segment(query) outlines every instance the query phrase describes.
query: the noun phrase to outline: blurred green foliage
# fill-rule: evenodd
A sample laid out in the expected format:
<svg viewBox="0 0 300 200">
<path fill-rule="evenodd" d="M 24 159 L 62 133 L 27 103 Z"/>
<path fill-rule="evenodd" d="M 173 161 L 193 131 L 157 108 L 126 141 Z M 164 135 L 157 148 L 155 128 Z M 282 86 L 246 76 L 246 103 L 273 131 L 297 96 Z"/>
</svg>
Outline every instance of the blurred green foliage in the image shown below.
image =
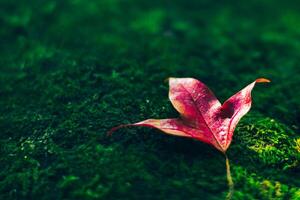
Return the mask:
<svg viewBox="0 0 300 200">
<path fill-rule="evenodd" d="M 0 169 L 0 199 L 192 199 L 224 199 L 227 190 L 224 158 L 220 153 L 205 144 L 192 140 L 165 135 L 156 130 L 144 128 L 121 129 L 110 137 L 106 137 L 107 130 L 114 126 L 150 118 L 177 117 L 167 97 L 168 87 L 164 80 L 168 77 L 194 77 L 206 83 L 222 101 L 259 76 L 271 79 L 272 83 L 256 87 L 253 93 L 254 103 L 250 114 L 246 116 L 238 126 L 229 153 L 236 190 L 233 199 L 300 200 L 300 179 L 299 175 L 300 143 L 299 129 L 300 125 L 300 45 L 299 12 L 300 4 L 295 1 L 253 0 L 245 2 L 197 0 L 193 1 L 175 0 L 171 1 L 109 0 L 96 1 L 70 0 L 15 1 L 1 0 L 0 5 Z"/>
</svg>

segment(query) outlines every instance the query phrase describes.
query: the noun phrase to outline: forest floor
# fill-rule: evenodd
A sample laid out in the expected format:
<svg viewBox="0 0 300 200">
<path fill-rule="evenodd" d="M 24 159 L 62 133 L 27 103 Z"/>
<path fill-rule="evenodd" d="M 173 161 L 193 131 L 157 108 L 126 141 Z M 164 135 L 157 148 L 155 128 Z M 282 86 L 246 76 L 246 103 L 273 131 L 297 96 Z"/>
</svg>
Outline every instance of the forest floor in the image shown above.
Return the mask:
<svg viewBox="0 0 300 200">
<path fill-rule="evenodd" d="M 164 80 L 169 77 L 194 77 L 207 84 L 222 102 L 258 77 L 270 78 L 272 83 L 259 85 L 253 90 L 253 105 L 251 111 L 240 122 L 235 131 L 232 144 L 228 151 L 235 188 L 233 199 L 286 200 L 300 200 L 300 138 L 299 134 L 300 120 L 300 4 L 293 1 L 253 0 L 242 3 L 237 1 L 179 0 L 168 1 L 114 0 L 88 1 L 81 0 L 7 1 L 1 0 L 0 8 L 0 199 L 112 199 L 129 200 L 154 199 L 195 200 L 199 199 L 220 200 L 226 196 L 227 186 L 224 155 L 211 147 L 198 141 L 170 136 L 150 128 L 123 128 L 108 137 L 106 132 L 116 125 L 136 122 L 150 118 L 170 118 L 178 115 L 168 99 L 168 85 Z"/>
</svg>

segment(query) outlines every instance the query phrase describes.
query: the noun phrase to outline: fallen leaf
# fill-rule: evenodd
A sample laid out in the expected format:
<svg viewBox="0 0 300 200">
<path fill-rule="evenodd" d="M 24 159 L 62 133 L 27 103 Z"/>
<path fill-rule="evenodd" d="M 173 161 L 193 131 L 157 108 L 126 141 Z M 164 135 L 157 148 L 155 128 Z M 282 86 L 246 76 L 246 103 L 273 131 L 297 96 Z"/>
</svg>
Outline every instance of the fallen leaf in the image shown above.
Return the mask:
<svg viewBox="0 0 300 200">
<path fill-rule="evenodd" d="M 179 112 L 180 116 L 179 118 L 171 119 L 149 119 L 137 123 L 119 126 L 111 129 L 110 133 L 122 127 L 131 126 L 142 126 L 156 128 L 168 134 L 193 138 L 209 144 L 213 146 L 221 152 L 225 153 L 231 143 L 234 130 L 240 119 L 250 110 L 252 101 L 251 96 L 251 92 L 256 83 L 270 82 L 268 79 L 262 78 L 257 79 L 253 82 L 235 94 L 222 104 L 218 100 L 210 89 L 203 83 L 193 78 L 169 78 L 169 98 L 175 109 Z"/>
</svg>

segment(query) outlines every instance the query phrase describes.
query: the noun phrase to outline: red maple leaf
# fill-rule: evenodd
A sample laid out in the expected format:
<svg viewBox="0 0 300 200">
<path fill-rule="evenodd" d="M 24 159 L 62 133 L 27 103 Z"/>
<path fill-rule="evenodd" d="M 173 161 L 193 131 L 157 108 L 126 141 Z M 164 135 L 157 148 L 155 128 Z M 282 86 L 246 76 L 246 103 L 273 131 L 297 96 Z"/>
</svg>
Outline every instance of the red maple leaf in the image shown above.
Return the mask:
<svg viewBox="0 0 300 200">
<path fill-rule="evenodd" d="M 180 114 L 180 118 L 170 119 L 149 119 L 137 123 L 126 125 L 122 125 L 114 128 L 109 132 L 111 133 L 119 128 L 127 126 L 143 126 L 156 128 L 168 134 L 193 138 L 209 144 L 224 153 L 225 153 L 231 143 L 234 130 L 240 119 L 250 110 L 252 101 L 251 96 L 251 92 L 256 83 L 266 82 L 270 82 L 268 79 L 262 78 L 257 79 L 253 82 L 235 94 L 222 104 L 218 100 L 210 89 L 200 81 L 193 78 L 169 78 L 169 98 L 173 106 Z"/>
<path fill-rule="evenodd" d="M 268 79 L 260 78 L 251 83 L 231 97 L 222 104 L 218 100 L 207 86 L 198 80 L 191 78 L 169 78 L 169 98 L 174 107 L 180 114 L 180 118 L 170 119 L 149 119 L 137 123 L 126 125 L 121 125 L 110 130 L 110 134 L 117 129 L 127 126 L 143 126 L 156 128 L 168 134 L 193 138 L 209 144 L 213 146 L 224 154 L 226 158 L 226 168 L 229 191 L 225 199 L 230 200 L 232 197 L 234 189 L 234 185 L 231 177 L 229 160 L 226 154 L 226 151 L 231 143 L 234 130 L 240 119 L 250 110 L 252 102 L 251 96 L 251 92 L 256 83 L 266 82 L 270 82 Z"/>
</svg>

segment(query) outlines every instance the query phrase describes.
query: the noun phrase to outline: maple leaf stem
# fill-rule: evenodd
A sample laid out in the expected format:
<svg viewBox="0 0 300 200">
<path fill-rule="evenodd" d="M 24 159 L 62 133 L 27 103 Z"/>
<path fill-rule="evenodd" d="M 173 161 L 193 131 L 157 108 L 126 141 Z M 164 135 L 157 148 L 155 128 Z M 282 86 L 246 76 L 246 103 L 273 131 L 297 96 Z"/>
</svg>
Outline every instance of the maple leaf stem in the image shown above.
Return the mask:
<svg viewBox="0 0 300 200">
<path fill-rule="evenodd" d="M 229 160 L 227 155 L 226 154 L 225 152 L 224 156 L 225 154 L 226 162 L 226 168 L 227 176 L 228 186 L 229 190 L 226 197 L 226 200 L 231 200 L 232 197 L 234 192 L 234 185 L 233 180 L 231 175 L 230 166 Z"/>
</svg>

